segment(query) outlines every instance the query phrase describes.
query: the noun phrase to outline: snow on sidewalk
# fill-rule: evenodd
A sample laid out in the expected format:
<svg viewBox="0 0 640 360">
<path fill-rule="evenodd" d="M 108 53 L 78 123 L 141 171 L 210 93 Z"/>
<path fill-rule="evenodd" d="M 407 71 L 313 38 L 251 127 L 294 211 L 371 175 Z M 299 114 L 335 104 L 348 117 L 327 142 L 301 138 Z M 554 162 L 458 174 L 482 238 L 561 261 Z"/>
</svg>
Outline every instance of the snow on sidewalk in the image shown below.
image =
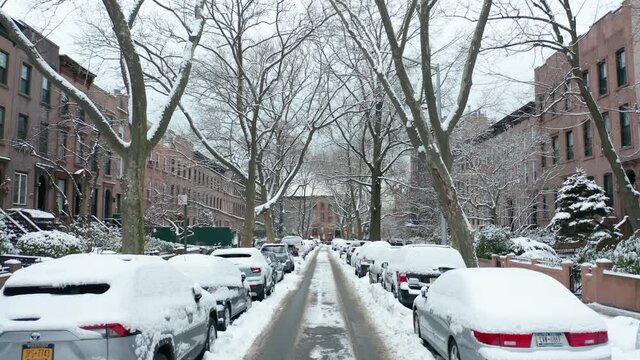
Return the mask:
<svg viewBox="0 0 640 360">
<path fill-rule="evenodd" d="M 306 258 L 306 262 L 299 258 L 295 258 L 296 262 L 296 268 L 294 272 L 287 274 L 283 280 L 276 285 L 275 292 L 270 296 L 264 300 L 259 302 L 253 302 L 251 308 L 234 321 L 226 331 L 222 332 L 218 331 L 218 338 L 215 343 L 212 350 L 206 354 L 203 360 L 212 360 L 217 359 L 234 360 L 244 358 L 256 340 L 265 330 L 270 325 L 276 314 L 279 311 L 284 300 L 290 293 L 298 288 L 314 255 L 315 254 L 311 253 Z"/>
<path fill-rule="evenodd" d="M 621 316 L 611 317 L 602 315 L 608 327 L 609 335 L 609 340 L 612 350 L 612 360 L 636 360 L 640 359 L 640 338 L 639 340 L 640 335 L 639 331 L 640 321 L 629 317 Z"/>
<path fill-rule="evenodd" d="M 394 359 L 413 360 L 434 360 L 433 356 L 414 333 L 413 328 L 412 312 L 400 304 L 391 293 L 386 291 L 378 284 L 370 285 L 367 277 L 359 278 L 355 277 L 353 268 L 345 264 L 332 250 L 331 255 L 339 264 L 349 284 L 360 297 L 363 306 L 371 315 L 372 322 L 382 336 L 386 341 L 385 345 Z"/>
</svg>

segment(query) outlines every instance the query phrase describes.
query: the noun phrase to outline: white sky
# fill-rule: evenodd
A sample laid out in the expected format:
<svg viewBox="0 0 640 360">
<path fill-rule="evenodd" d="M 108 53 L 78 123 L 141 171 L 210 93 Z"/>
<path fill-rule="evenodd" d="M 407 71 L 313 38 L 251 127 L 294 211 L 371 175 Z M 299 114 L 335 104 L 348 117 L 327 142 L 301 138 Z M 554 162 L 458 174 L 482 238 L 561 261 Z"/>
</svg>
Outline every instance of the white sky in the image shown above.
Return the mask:
<svg viewBox="0 0 640 360">
<path fill-rule="evenodd" d="M 494 52 L 488 56 L 482 57 L 479 61 L 469 106 L 473 108 L 484 101 L 489 96 L 498 100 L 493 108 L 487 110 L 491 117 L 499 118 L 513 111 L 525 103 L 534 99 L 533 90 L 530 85 L 517 82 L 527 82 L 532 80 L 534 68 L 542 64 L 546 55 L 532 52 L 508 56 L 506 53 Z M 97 83 L 108 90 L 117 83 L 102 71 L 86 63 L 80 54 L 76 36 L 81 26 L 80 20 L 86 15 L 79 8 L 78 3 L 83 7 L 93 0 L 68 0 L 54 11 L 44 12 L 33 9 L 33 4 L 41 0 L 9 0 L 4 9 L 13 16 L 26 22 L 35 28 L 42 31 L 54 42 L 60 46 L 60 52 L 71 56 L 98 75 Z M 579 8 L 578 21 L 581 32 L 585 32 L 592 23 L 607 12 L 620 6 L 622 0 L 573 0 L 575 10 Z M 507 81 L 494 74 L 500 74 L 518 81 Z"/>
</svg>

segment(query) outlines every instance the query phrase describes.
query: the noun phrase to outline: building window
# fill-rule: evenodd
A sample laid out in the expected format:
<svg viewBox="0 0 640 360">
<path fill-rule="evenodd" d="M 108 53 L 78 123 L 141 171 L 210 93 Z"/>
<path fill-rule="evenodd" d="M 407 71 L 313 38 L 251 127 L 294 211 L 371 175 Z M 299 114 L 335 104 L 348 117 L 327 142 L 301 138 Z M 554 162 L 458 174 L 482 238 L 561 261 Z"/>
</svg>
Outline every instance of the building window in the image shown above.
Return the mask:
<svg viewBox="0 0 640 360">
<path fill-rule="evenodd" d="M 574 158 L 574 143 L 573 132 L 574 131 L 570 130 L 565 133 L 566 143 L 566 157 L 567 161 L 575 159 Z"/>
<path fill-rule="evenodd" d="M 631 146 L 632 141 L 631 126 L 631 122 L 629 110 L 627 105 L 624 105 L 619 108 L 620 112 L 620 126 L 621 146 L 624 147 Z"/>
<path fill-rule="evenodd" d="M 13 193 L 13 205 L 26 205 L 27 195 L 27 173 L 15 172 L 14 176 Z"/>
<path fill-rule="evenodd" d="M 20 140 L 26 141 L 28 134 L 28 116 L 23 114 L 19 114 L 18 116 L 17 131 L 17 139 Z"/>
<path fill-rule="evenodd" d="M 583 128 L 584 151 L 584 157 L 589 157 L 593 155 L 593 133 L 591 124 L 590 120 L 588 120 L 584 123 Z"/>
<path fill-rule="evenodd" d="M 20 93 L 27 95 L 30 95 L 30 86 L 32 67 L 26 63 L 22 63 L 20 75 Z"/>
<path fill-rule="evenodd" d="M 610 117 L 608 112 L 603 112 L 602 115 L 603 122 L 608 133 L 610 133 L 611 129 L 611 124 Z"/>
<path fill-rule="evenodd" d="M 606 173 L 608 174 L 604 174 L 603 180 L 604 186 L 603 186 L 605 194 L 608 198 L 606 204 L 611 207 L 613 206 L 614 202 L 614 201 L 613 178 L 611 173 Z"/>
<path fill-rule="evenodd" d="M 62 93 L 60 98 L 61 106 L 61 114 L 64 115 L 68 115 L 69 113 L 69 97 L 66 93 Z"/>
<path fill-rule="evenodd" d="M 542 197 L 542 203 L 543 217 L 544 219 L 548 219 L 549 217 L 549 208 L 546 194 L 543 194 Z"/>
<path fill-rule="evenodd" d="M 546 167 L 546 160 L 547 156 L 546 151 L 546 145 L 545 143 L 541 143 L 540 147 L 541 153 L 541 166 L 542 168 Z"/>
<path fill-rule="evenodd" d="M 623 48 L 616 52 L 616 64 L 617 80 L 617 84 L 619 87 L 627 84 L 627 75 L 626 58 L 625 49 Z"/>
<path fill-rule="evenodd" d="M 5 116 L 5 108 L 1 106 L 0 107 L 0 139 L 2 139 L 4 138 L 4 134 Z"/>
<path fill-rule="evenodd" d="M 6 52 L 0 51 L 0 83 L 7 85 L 8 75 L 8 70 L 9 56 Z"/>
<path fill-rule="evenodd" d="M 47 104 L 45 105 L 50 105 L 51 85 L 50 81 L 45 77 L 43 75 L 42 82 L 42 88 L 41 99 L 42 103 Z"/>
<path fill-rule="evenodd" d="M 48 140 L 49 128 L 49 124 L 45 123 L 41 123 L 40 125 L 39 134 L 39 144 L 38 151 L 42 154 L 47 154 L 48 152 Z"/>
<path fill-rule="evenodd" d="M 66 155 L 67 143 L 68 137 L 68 133 L 65 131 L 60 131 L 58 134 L 58 144 L 57 155 L 59 159 L 63 159 Z"/>
<path fill-rule="evenodd" d="M 599 94 L 602 95 L 606 94 L 608 91 L 608 81 L 606 61 L 602 61 L 598 63 L 598 78 L 599 90 Z"/>
<path fill-rule="evenodd" d="M 111 167 L 112 167 L 111 163 L 112 153 L 111 151 L 107 151 L 106 155 L 105 168 L 105 174 L 107 175 L 111 175 Z"/>
<path fill-rule="evenodd" d="M 57 212 L 60 214 L 65 212 L 65 203 L 66 197 L 67 181 L 64 179 L 59 179 L 57 180 L 56 181 L 56 185 L 58 189 L 56 189 L 56 202 Z"/>
<path fill-rule="evenodd" d="M 587 89 L 590 91 L 590 79 L 589 72 L 588 70 L 584 70 L 582 75 L 583 79 L 583 82 Z"/>
<path fill-rule="evenodd" d="M 559 157 L 559 145 L 558 136 L 554 136 L 553 138 L 552 136 L 552 162 L 554 165 L 558 163 Z"/>
</svg>

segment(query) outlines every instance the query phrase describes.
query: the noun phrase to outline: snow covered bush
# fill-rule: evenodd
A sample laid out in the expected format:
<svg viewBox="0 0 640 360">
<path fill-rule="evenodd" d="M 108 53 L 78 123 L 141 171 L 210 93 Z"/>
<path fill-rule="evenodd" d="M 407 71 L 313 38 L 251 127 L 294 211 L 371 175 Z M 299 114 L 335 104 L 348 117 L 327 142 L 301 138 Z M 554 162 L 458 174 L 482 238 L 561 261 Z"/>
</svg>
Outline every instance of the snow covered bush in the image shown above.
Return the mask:
<svg viewBox="0 0 640 360">
<path fill-rule="evenodd" d="M 510 252 L 522 258 L 526 258 L 530 259 L 535 257 L 543 260 L 552 261 L 558 260 L 559 258 L 555 250 L 550 246 L 544 243 L 524 237 L 517 237 L 509 240 Z"/>
<path fill-rule="evenodd" d="M 509 239 L 511 238 L 512 234 L 509 228 L 492 225 L 489 225 L 478 231 L 475 237 L 476 253 L 478 258 L 489 259 L 491 258 L 492 254 L 503 255 L 508 253 L 510 249 Z"/>
<path fill-rule="evenodd" d="M 604 190 L 592 180 L 586 176 L 584 170 L 578 168 L 575 173 L 566 180 L 559 191 L 556 201 L 556 212 L 549 226 L 552 229 L 556 232 L 560 239 L 571 241 L 575 241 L 586 240 L 595 233 L 597 229 L 604 231 L 603 225 L 595 219 L 604 217 L 613 210 L 607 204 L 608 198 L 605 194 Z"/>
<path fill-rule="evenodd" d="M 546 244 L 552 247 L 556 245 L 556 235 L 548 229 L 544 228 L 533 228 L 531 229 L 524 230 L 517 232 L 517 236 L 523 237 Z"/>
<path fill-rule="evenodd" d="M 28 233 L 22 236 L 17 242 L 16 247 L 21 255 L 35 256 L 52 257 L 56 258 L 71 254 L 81 253 L 87 251 L 86 242 L 73 235 L 54 230 L 55 231 L 43 231 Z"/>
<path fill-rule="evenodd" d="M 7 227 L 6 222 L 4 215 L 0 215 L 0 254 L 11 254 L 15 253 L 15 249 L 11 242 L 16 238 L 15 233 Z"/>
<path fill-rule="evenodd" d="M 120 252 L 122 247 L 122 239 L 121 228 L 114 226 L 107 226 L 94 222 L 89 222 L 79 221 L 72 224 L 69 232 L 86 241 L 88 250 L 107 250 L 116 252 Z"/>
<path fill-rule="evenodd" d="M 620 242 L 612 252 L 612 258 L 617 271 L 635 274 L 640 274 L 640 233 L 635 233 L 634 235 L 627 239 Z"/>
<path fill-rule="evenodd" d="M 148 253 L 152 252 L 165 253 L 173 253 L 178 245 L 174 243 L 161 240 L 155 237 L 147 236 L 145 243 L 145 252 Z"/>
</svg>

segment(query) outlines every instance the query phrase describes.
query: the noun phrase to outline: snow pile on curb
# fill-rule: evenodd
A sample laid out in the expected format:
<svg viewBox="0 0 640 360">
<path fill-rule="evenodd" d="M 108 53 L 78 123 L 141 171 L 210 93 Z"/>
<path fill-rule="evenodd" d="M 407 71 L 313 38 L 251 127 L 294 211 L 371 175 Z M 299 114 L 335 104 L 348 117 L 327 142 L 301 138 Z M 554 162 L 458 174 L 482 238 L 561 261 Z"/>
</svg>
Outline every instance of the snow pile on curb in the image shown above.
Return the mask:
<svg viewBox="0 0 640 360">
<path fill-rule="evenodd" d="M 317 249 L 308 255 L 306 262 L 296 256 L 295 261 L 296 268 L 294 272 L 286 275 L 284 279 L 276 285 L 275 291 L 271 296 L 260 302 L 254 302 L 249 310 L 236 319 L 225 332 L 218 332 L 218 338 L 215 343 L 212 350 L 206 354 L 203 360 L 226 359 L 224 360 L 242 359 L 249 351 L 258 337 L 262 334 L 271 323 L 272 319 L 276 318 L 276 314 L 281 308 L 282 302 L 290 293 L 298 288 L 302 280 L 313 255 Z"/>
<path fill-rule="evenodd" d="M 640 359 L 640 321 L 629 317 L 619 316 L 611 318 L 604 316 L 603 317 L 608 327 L 609 335 L 609 339 L 612 349 L 612 360 L 635 360 Z"/>
<path fill-rule="evenodd" d="M 356 293 L 361 295 L 362 305 L 370 314 L 375 315 L 371 317 L 373 325 L 386 341 L 385 344 L 392 358 L 407 360 L 434 360 L 433 356 L 413 331 L 413 325 L 412 312 L 399 303 L 390 292 L 385 291 L 379 284 L 369 284 L 368 277 L 358 278 L 354 276 L 352 267 L 345 264 L 332 252 L 331 256 L 341 264 L 340 268 L 348 282 L 350 286 L 354 288 Z"/>
</svg>

